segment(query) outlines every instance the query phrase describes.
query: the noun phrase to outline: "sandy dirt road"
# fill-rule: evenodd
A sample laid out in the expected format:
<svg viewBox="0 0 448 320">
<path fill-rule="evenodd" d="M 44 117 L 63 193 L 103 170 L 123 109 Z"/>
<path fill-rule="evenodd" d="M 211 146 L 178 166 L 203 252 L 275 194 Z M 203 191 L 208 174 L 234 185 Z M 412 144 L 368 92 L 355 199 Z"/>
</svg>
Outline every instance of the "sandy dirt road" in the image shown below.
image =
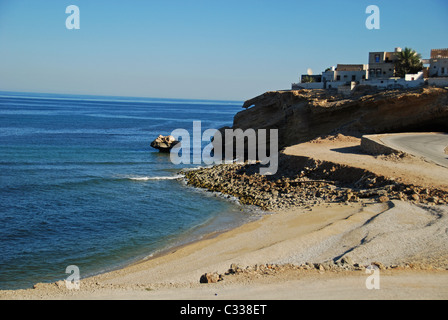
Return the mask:
<svg viewBox="0 0 448 320">
<path fill-rule="evenodd" d="M 421 157 L 438 165 L 448 168 L 448 156 L 445 152 L 445 150 L 448 146 L 448 134 L 438 133 L 430 134 L 415 134 L 410 133 L 406 134 L 396 134 L 386 135 L 380 138 L 381 141 L 387 145 L 395 149 L 408 153 L 417 157 Z"/>
</svg>

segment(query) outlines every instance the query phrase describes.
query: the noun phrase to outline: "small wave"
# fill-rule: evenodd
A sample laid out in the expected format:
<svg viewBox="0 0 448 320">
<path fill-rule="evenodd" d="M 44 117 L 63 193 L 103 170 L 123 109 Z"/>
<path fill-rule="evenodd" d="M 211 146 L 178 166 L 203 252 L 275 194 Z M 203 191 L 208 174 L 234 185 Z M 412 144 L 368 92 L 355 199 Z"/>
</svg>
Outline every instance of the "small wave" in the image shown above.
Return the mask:
<svg viewBox="0 0 448 320">
<path fill-rule="evenodd" d="M 184 177 L 183 175 L 178 175 L 174 176 L 169 176 L 151 177 L 128 177 L 127 179 L 135 181 L 141 181 L 158 180 L 173 180 L 180 179 Z"/>
</svg>

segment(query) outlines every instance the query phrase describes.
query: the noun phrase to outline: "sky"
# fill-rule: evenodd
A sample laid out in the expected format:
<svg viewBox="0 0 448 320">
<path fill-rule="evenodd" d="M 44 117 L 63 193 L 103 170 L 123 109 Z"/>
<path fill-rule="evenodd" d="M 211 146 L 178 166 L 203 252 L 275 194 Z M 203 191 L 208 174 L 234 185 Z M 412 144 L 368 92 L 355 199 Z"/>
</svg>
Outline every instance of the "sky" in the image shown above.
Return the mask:
<svg viewBox="0 0 448 320">
<path fill-rule="evenodd" d="M 448 48 L 448 0 L 407 1 L 389 0 L 318 0 L 314 1 L 290 0 L 269 1 L 265 0 L 182 0 L 0 0 L 0 91 L 8 91 L 191 99 L 231 100 L 244 101 L 268 91 L 288 89 L 309 69 L 318 75 L 328 67 L 340 64 L 367 64 L 369 51 L 393 51 L 395 47 L 409 47 L 422 54 L 422 58 L 429 58 L 431 49 Z M 366 26 L 368 5 L 377 5 L 380 11 L 380 29 L 369 30 Z M 69 5 L 76 5 L 79 9 L 80 29 L 66 29 L 66 19 L 71 15 L 65 12 Z"/>
</svg>

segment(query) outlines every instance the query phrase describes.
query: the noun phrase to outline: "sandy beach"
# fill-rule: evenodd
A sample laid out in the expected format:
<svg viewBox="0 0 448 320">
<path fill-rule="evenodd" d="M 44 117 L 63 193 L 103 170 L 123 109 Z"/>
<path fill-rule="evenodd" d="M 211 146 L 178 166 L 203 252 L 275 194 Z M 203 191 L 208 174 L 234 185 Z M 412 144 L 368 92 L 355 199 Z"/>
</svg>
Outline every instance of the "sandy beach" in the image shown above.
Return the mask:
<svg viewBox="0 0 448 320">
<path fill-rule="evenodd" d="M 249 223 L 233 230 L 179 248 L 159 257 L 137 263 L 120 270 L 81 280 L 79 290 L 68 290 L 63 281 L 53 284 L 38 284 L 35 289 L 0 292 L 1 299 L 444 299 L 448 298 L 447 243 L 448 207 L 427 209 L 398 201 L 385 204 L 325 205 L 316 207 L 311 210 L 295 209 L 265 216 L 261 220 Z M 338 257 L 350 257 L 354 265 L 367 265 L 373 262 L 380 262 L 380 290 L 367 290 L 366 282 L 369 275 L 363 267 L 356 270 L 351 267 L 329 270 L 324 264 Z M 215 272 L 224 274 L 222 282 L 203 284 L 199 282 L 201 275 Z M 225 274 L 232 264 L 240 266 L 241 271 L 234 274 Z M 309 267 L 306 262 L 323 264 L 319 268 Z M 256 271 L 257 266 L 273 265 Z"/>
<path fill-rule="evenodd" d="M 48 284 L 36 284 L 34 289 L 0 292 L 0 299 L 164 299 L 266 299 L 270 300 L 301 299 L 448 299 L 448 205 L 434 205 L 394 199 L 382 202 L 365 199 L 354 202 L 324 203 L 319 202 L 312 206 L 297 206 L 267 214 L 260 219 L 222 233 L 208 236 L 201 240 L 171 250 L 162 255 L 145 260 L 118 270 L 81 280 L 79 290 L 68 290 L 64 281 Z M 368 288 L 369 266 L 376 266 L 379 277 L 378 289 Z M 393 173 L 398 179 L 401 172 L 406 179 L 405 163 L 412 165 L 421 160 L 405 158 Z M 384 166 L 394 166 L 398 160 L 362 155 L 366 160 L 379 162 Z M 205 273 L 220 280 L 215 283 L 199 283 Z M 322 150 L 326 143 L 314 143 L 290 151 L 307 150 L 313 145 Z M 429 165 L 425 162 L 425 168 L 431 172 Z M 348 143 L 353 145 L 353 140 L 349 139 Z"/>
</svg>

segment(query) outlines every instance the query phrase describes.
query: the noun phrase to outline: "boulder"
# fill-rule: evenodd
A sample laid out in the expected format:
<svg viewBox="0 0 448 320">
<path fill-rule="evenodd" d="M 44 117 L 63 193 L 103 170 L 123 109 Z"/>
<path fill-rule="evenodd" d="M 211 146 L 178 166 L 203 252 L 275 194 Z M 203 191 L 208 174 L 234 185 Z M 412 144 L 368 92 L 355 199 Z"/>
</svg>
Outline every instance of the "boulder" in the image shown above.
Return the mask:
<svg viewBox="0 0 448 320">
<path fill-rule="evenodd" d="M 336 260 L 336 264 L 338 264 L 344 266 L 352 266 L 354 264 L 352 260 L 349 256 L 343 256 L 342 258 L 337 261 Z"/>
<path fill-rule="evenodd" d="M 202 275 L 200 279 L 200 283 L 217 283 L 218 281 L 222 281 L 223 279 L 222 275 L 219 274 L 215 272 L 213 273 L 206 273 Z"/>
<path fill-rule="evenodd" d="M 151 147 L 157 149 L 161 152 L 170 152 L 171 149 L 180 142 L 178 141 L 172 136 L 171 135 L 167 136 L 159 135 L 155 140 L 151 142 Z"/>
</svg>

